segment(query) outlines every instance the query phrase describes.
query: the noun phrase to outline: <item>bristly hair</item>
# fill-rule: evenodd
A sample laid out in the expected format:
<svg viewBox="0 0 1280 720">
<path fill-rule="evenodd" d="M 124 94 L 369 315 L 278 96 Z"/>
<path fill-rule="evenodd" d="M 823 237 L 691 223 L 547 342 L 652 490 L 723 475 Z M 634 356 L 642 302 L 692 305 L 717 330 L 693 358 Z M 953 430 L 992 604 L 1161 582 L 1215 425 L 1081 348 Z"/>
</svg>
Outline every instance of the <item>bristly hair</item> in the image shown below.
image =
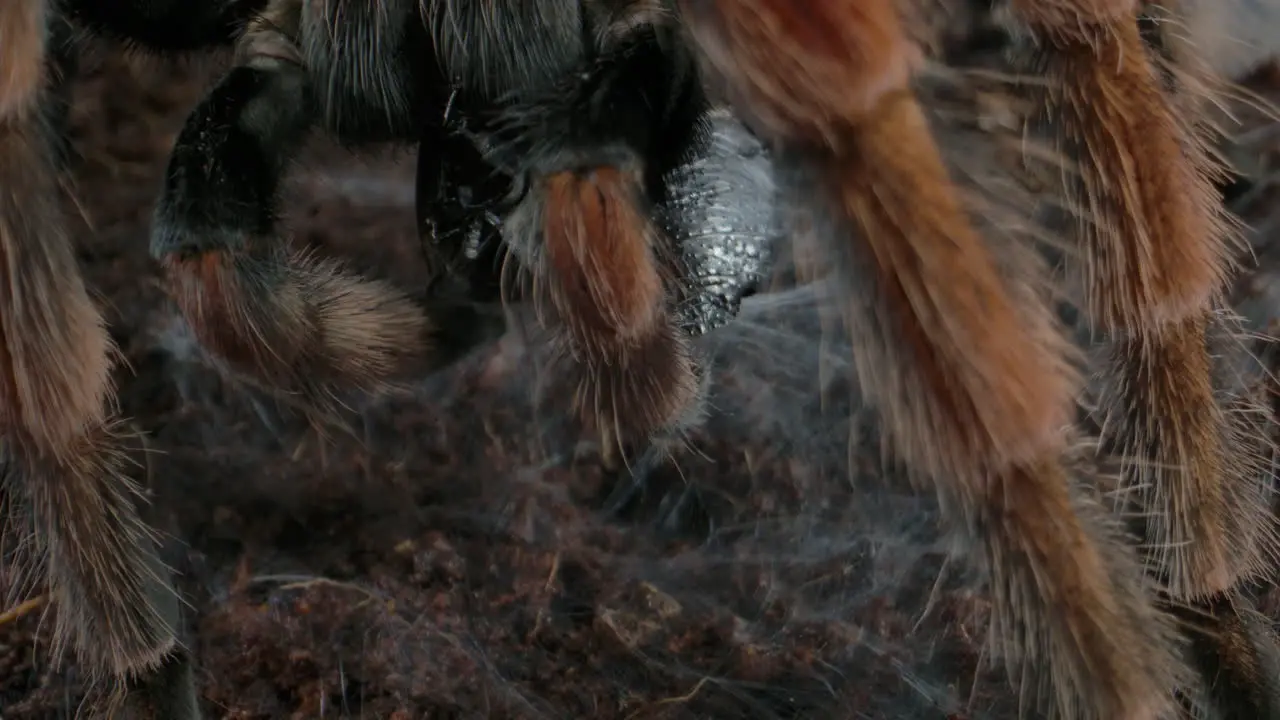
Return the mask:
<svg viewBox="0 0 1280 720">
<path fill-rule="evenodd" d="M 423 19 L 448 80 L 486 98 L 499 96 L 514 88 L 534 91 L 555 85 L 583 59 L 586 53 L 584 34 L 585 23 L 581 3 L 558 0 L 488 0 L 482 3 L 463 0 L 419 0 Z"/>
<path fill-rule="evenodd" d="M 110 374 L 117 351 L 83 281 L 59 202 L 61 195 L 46 125 L 46 38 L 52 5 L 44 0 L 21 0 L 0 5 L 0 176 L 0 388 L 0 470 L 9 507 L 25 514 L 18 529 L 32 532 L 28 567 L 43 569 L 49 579 L 49 594 L 58 609 L 53 636 L 54 656 L 73 648 L 91 680 L 116 679 L 154 667 L 175 643 L 176 598 L 157 559 L 149 530 L 136 512 L 141 501 L 137 486 L 122 472 L 126 459 L 110 409 L 115 399 Z"/>
<path fill-rule="evenodd" d="M 427 94 L 440 85 L 438 78 L 427 70 L 433 68 L 416 0 L 379 0 L 373 3 L 332 0 L 312 0 L 303 4 L 297 40 L 327 129 L 344 142 L 374 142 L 413 137 L 427 119 L 422 110 L 430 105 Z"/>
</svg>

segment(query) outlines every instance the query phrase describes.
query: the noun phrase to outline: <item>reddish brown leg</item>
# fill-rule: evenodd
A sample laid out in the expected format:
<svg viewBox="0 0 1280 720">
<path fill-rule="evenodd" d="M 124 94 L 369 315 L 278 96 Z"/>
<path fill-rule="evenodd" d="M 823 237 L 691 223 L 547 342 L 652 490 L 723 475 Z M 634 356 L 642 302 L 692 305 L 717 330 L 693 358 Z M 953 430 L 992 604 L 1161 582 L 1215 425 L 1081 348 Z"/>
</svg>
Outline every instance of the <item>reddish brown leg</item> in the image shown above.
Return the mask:
<svg viewBox="0 0 1280 720">
<path fill-rule="evenodd" d="M 300 20 L 300 5 L 292 0 L 273 3 L 239 42 L 239 63 L 190 115 L 175 145 L 155 222 L 152 251 L 166 270 L 172 294 L 203 347 L 238 371 L 297 397 L 303 408 L 333 411 L 337 392 L 347 389 L 377 392 L 435 359 L 433 341 L 442 328 L 426 319 L 423 310 L 389 283 L 364 279 L 334 262 L 289 249 L 277 233 L 277 196 L 282 175 L 317 119 L 308 76 L 294 39 Z"/>
<path fill-rule="evenodd" d="M 1121 461 L 1123 493 L 1143 520 L 1148 567 L 1165 583 L 1173 604 L 1190 603 L 1202 617 L 1187 626 L 1196 662 L 1219 700 L 1253 681 L 1248 670 L 1260 664 L 1259 647 L 1273 642 L 1267 633 L 1245 642 L 1248 625 L 1236 612 L 1247 600 L 1235 594 L 1238 582 L 1268 570 L 1277 548 L 1260 453 L 1267 446 L 1255 417 L 1215 387 L 1213 330 L 1225 323 L 1219 316 L 1238 241 L 1213 184 L 1223 171 L 1211 160 L 1197 84 L 1190 73 L 1167 73 L 1140 34 L 1134 0 L 1012 0 L 1012 26 L 1035 41 L 1022 55 L 1023 65 L 1047 80 L 1036 103 L 1044 114 L 1038 119 L 1058 148 L 1075 161 L 1079 176 L 1065 188 L 1082 250 L 1080 268 L 1089 319 L 1108 344 L 1100 409 L 1103 446 Z M 1251 718 L 1267 715 L 1265 684 L 1249 695 L 1229 699 L 1219 708 L 1252 706 Z"/>
<path fill-rule="evenodd" d="M 863 389 L 884 415 L 886 439 L 918 479 L 933 484 L 955 528 L 967 537 L 992 574 L 997 642 L 1024 676 L 1023 691 L 1046 694 L 1062 717 L 1149 719 L 1174 710 L 1172 691 L 1185 676 L 1169 618 L 1156 610 L 1129 542 L 1108 512 L 1078 493 L 1080 467 L 1071 461 L 1069 434 L 1078 384 L 1069 364 L 1070 354 L 1033 283 L 1006 277 L 968 219 L 910 86 L 912 54 L 890 1 L 816 0 L 802 5 L 782 0 L 684 0 L 680 5 L 710 68 L 740 110 L 774 145 L 794 196 L 814 226 L 813 239 L 844 292 L 844 315 L 858 336 L 856 359 Z"/>
<path fill-rule="evenodd" d="M 669 273 L 677 259 L 676 250 L 655 221 L 656 179 L 667 176 L 694 146 L 695 120 L 704 109 L 691 58 L 678 41 L 679 26 L 654 2 L 582 2 L 582 20 L 565 21 L 572 27 L 588 23 L 587 42 L 575 53 L 571 43 L 553 49 L 576 57 L 565 60 L 563 79 L 536 89 L 515 82 L 516 101 L 497 100 L 499 119 L 492 124 L 500 161 L 530 182 L 530 192 L 505 222 L 504 233 L 513 252 L 534 278 L 534 295 L 546 320 L 550 319 L 577 386 L 577 410 L 585 422 L 601 433 L 607 463 L 619 444 L 663 447 L 697 418 L 703 388 L 687 335 L 678 325 Z M 563 5 L 542 0 L 542 12 L 569 12 Z M 630 468 L 638 458 L 623 458 Z"/>
<path fill-rule="evenodd" d="M 543 178 L 542 231 L 544 267 L 548 280 L 548 297 L 567 334 L 567 347 L 585 372 L 578 396 L 579 411 L 604 432 L 607 453 L 617 438 L 643 437 L 663 429 L 691 405 L 698 389 L 688 349 L 668 312 L 669 303 L 656 252 L 659 236 L 647 213 L 637 176 L 628 168 L 602 167 L 591 170 L 562 172 Z"/>
<path fill-rule="evenodd" d="M 1083 275 L 1090 319 L 1112 342 L 1106 373 L 1111 380 L 1104 394 L 1104 444 L 1124 460 L 1126 481 L 1141 494 L 1153 562 L 1177 598 L 1203 597 L 1226 589 L 1258 563 L 1260 515 L 1254 458 L 1238 456 L 1230 446 L 1229 421 L 1215 396 L 1208 336 L 1230 270 L 1230 230 L 1209 173 L 1211 166 L 1202 142 L 1178 116 L 1138 30 L 1135 2 L 1020 0 L 1011 4 L 1020 26 L 1037 38 L 1037 49 L 1027 61 L 1048 78 L 1043 121 L 1063 149 L 1079 160 L 1080 182 L 1069 189 L 1069 200 L 1085 219 L 1077 228 L 1083 247 Z"/>
<path fill-rule="evenodd" d="M 127 458 L 120 448 L 119 428 L 107 410 L 113 399 L 110 378 L 112 346 L 102 318 L 86 292 L 59 204 L 61 194 L 52 161 L 57 143 L 46 134 L 43 116 L 49 86 L 43 37 L 52 7 L 43 0 L 13 0 L 0 5 L 0 405 L 0 431 L 7 493 L 31 515 L 36 563 L 43 563 L 56 613 L 55 644 L 58 650 L 72 649 L 92 679 L 117 681 L 151 672 L 174 647 L 178 605 L 149 529 L 138 518 L 139 491 L 124 473 Z"/>
</svg>

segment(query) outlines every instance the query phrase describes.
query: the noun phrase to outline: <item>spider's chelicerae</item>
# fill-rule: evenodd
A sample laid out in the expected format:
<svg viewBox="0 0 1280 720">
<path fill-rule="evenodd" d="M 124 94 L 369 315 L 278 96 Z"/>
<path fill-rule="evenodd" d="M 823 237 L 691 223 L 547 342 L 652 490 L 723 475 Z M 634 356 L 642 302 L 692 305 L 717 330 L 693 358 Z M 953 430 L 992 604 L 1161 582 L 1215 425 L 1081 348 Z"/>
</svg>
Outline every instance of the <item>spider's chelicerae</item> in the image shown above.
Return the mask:
<svg viewBox="0 0 1280 720">
<path fill-rule="evenodd" d="M 936 491 L 951 526 L 991 574 L 994 638 L 1044 708 L 1062 717 L 1148 719 L 1211 706 L 1227 718 L 1280 714 L 1279 679 L 1266 670 L 1272 639 L 1240 587 L 1268 575 L 1277 550 L 1265 469 L 1266 429 L 1218 384 L 1213 343 L 1231 329 L 1222 317 L 1237 235 L 1218 197 L 1202 71 L 1174 21 L 1191 6 L 1118 0 L 1009 0 L 994 9 L 1015 40 L 1012 58 L 1031 109 L 1028 132 L 1061 158 L 1049 223 L 1075 243 L 1063 254 L 1094 342 L 1099 393 L 1083 413 L 1084 384 L 1037 263 L 1011 262 L 979 231 L 940 151 L 912 85 L 923 56 L 906 30 L 927 4 L 888 0 L 185 0 L 5 0 L 0 6 L 0 260 L 8 272 L 0 313 L 4 369 L 1 405 L 9 490 L 27 510 L 58 609 L 58 635 L 98 677 L 137 681 L 163 717 L 198 717 L 191 677 L 175 669 L 178 605 L 125 475 L 109 403 L 110 341 L 81 281 L 56 204 L 56 186 L 59 43 L 70 22 L 162 52 L 235 44 L 237 63 L 191 114 L 172 154 L 151 243 L 181 310 L 203 345 L 232 368 L 322 408 L 342 386 L 376 391 L 415 365 L 472 342 L 472 306 L 439 292 L 425 311 L 394 288 L 289 250 L 275 235 L 277 184 L 313 126 L 351 144 L 390 141 L 419 143 L 419 209 L 442 271 L 484 296 L 493 289 L 488 262 L 504 254 L 579 380 L 578 410 L 608 441 L 660 449 L 698 417 L 705 373 L 690 338 L 728 319 L 769 261 L 773 214 L 764 211 L 736 241 L 697 246 L 712 210 L 691 201 L 729 110 L 769 148 L 772 166 L 732 174 L 729 193 L 755 193 L 822 262 L 853 332 L 862 387 L 884 418 L 884 442 L 915 479 Z"/>
</svg>

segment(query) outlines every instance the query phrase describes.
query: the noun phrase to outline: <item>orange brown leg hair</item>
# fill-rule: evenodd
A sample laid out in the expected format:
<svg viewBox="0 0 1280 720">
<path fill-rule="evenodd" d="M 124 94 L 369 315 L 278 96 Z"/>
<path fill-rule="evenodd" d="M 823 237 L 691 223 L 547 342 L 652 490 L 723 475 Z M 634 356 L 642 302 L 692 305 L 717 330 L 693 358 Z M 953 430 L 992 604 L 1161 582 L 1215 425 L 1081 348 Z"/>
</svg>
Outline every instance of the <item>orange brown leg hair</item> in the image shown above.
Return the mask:
<svg viewBox="0 0 1280 720">
<path fill-rule="evenodd" d="M 61 190 L 53 160 L 58 146 L 43 117 L 51 84 L 45 46 L 46 28 L 54 8 L 44 0 L 14 0 L 0 5 L 0 277 L 0 429 L 4 466 L 3 489 L 34 538 L 35 563 L 43 564 L 56 615 L 55 650 L 72 650 L 91 679 L 117 682 L 143 675 L 160 666 L 175 645 L 178 603 L 150 530 L 139 518 L 140 489 L 125 473 L 128 461 L 118 420 L 112 418 L 111 356 L 115 352 L 100 314 L 84 285 L 60 205 Z"/>
<path fill-rule="evenodd" d="M 1084 465 L 1074 452 L 1071 433 L 1078 385 L 1068 346 L 1035 288 L 1002 273 L 989 246 L 972 228 L 911 87 L 913 53 L 890 1 L 816 0 L 802 5 L 784 0 L 684 0 L 679 4 L 709 69 L 747 120 L 772 143 L 818 249 L 842 287 L 843 315 L 857 335 L 855 358 L 863 387 L 883 415 L 886 439 L 915 477 L 934 486 L 954 528 L 965 536 L 991 573 L 996 642 L 1021 675 L 1024 692 L 1033 693 L 1061 717 L 1146 719 L 1175 712 L 1174 690 L 1186 676 L 1171 619 L 1157 608 L 1125 529 L 1082 489 Z"/>
<path fill-rule="evenodd" d="M 1193 656 L 1211 686 L 1239 688 L 1247 677 L 1233 674 L 1259 664 L 1260 645 L 1274 644 L 1269 632 L 1243 643 L 1247 599 L 1236 594 L 1237 583 L 1262 576 L 1278 555 L 1261 454 L 1267 446 L 1247 400 L 1228 400 L 1214 384 L 1214 333 L 1233 321 L 1223 318 L 1224 295 L 1240 240 L 1214 185 L 1224 174 L 1210 153 L 1207 133 L 1189 74 L 1171 73 L 1140 35 L 1137 3 L 1132 0 L 1012 0 L 1007 7 L 1011 28 L 1033 42 L 1019 57 L 1023 68 L 1042 78 L 1039 124 L 1080 170 L 1066 190 L 1081 247 L 1079 268 L 1089 321 L 1107 342 L 1099 415 L 1103 448 L 1120 461 L 1123 493 L 1142 519 L 1147 567 L 1165 584 L 1171 604 L 1191 603 L 1202 617 L 1192 622 L 1178 609 L 1194 647 Z M 1268 698 L 1241 717 L 1260 717 L 1280 711 L 1276 694 L 1259 692 L 1247 697 Z M 1216 643 L 1223 657 L 1206 665 L 1205 643 Z M 1241 701 L 1218 701 L 1241 708 Z"/>
<path fill-rule="evenodd" d="M 690 351 L 669 313 L 666 285 L 658 255 L 660 236 L 650 218 L 638 179 L 627 167 L 601 167 L 590 170 L 558 172 L 542 179 L 542 262 L 537 265 L 546 275 L 547 296 L 557 321 L 564 327 L 566 348 L 583 372 L 576 399 L 579 413 L 601 431 L 606 459 L 620 440 L 644 437 L 662 430 L 690 406 L 698 390 Z"/>
<path fill-rule="evenodd" d="M 504 236 L 521 266 L 532 278 L 533 296 L 545 321 L 551 323 L 576 387 L 576 409 L 585 424 L 600 432 L 606 465 L 628 445 L 643 448 L 636 456 L 617 459 L 633 475 L 639 475 L 698 417 L 705 377 L 677 320 L 672 282 L 677 252 L 656 221 L 654 178 L 663 178 L 683 160 L 683 149 L 693 147 L 698 117 L 705 110 L 690 56 L 673 51 L 678 26 L 651 2 L 586 2 L 580 6 L 589 27 L 578 56 L 565 59 L 564 80 L 536 90 L 516 90 L 514 102 L 499 98 L 493 128 L 497 162 L 528 179 L 529 191 L 504 222 Z M 559 44 L 554 53 L 569 52 Z"/>
<path fill-rule="evenodd" d="M 441 327 L 427 318 L 422 308 L 388 282 L 365 279 L 334 261 L 290 248 L 277 233 L 278 193 L 283 174 L 317 120 L 317 106 L 295 37 L 302 19 L 300 2 L 275 2 L 250 26 L 238 45 L 238 63 L 190 115 L 174 147 L 153 229 L 152 252 L 166 271 L 170 291 L 202 346 L 237 372 L 295 400 L 306 411 L 318 411 L 331 420 L 340 390 L 380 392 L 439 358 L 434 353 Z"/>
<path fill-rule="evenodd" d="M 1256 511 L 1237 512 L 1231 505 L 1232 488 L 1223 481 L 1234 474 L 1226 436 L 1227 421 L 1214 396 L 1208 336 L 1231 268 L 1230 228 L 1208 171 L 1209 160 L 1200 143 L 1178 119 L 1137 27 L 1135 2 L 1023 0 L 1011 3 L 1015 22 L 1035 39 L 1038 49 L 1030 60 L 1037 72 L 1048 77 L 1043 120 L 1068 155 L 1079 160 L 1080 180 L 1068 199 L 1085 219 L 1079 223 L 1086 299 L 1090 320 L 1113 341 L 1107 372 L 1114 381 L 1104 394 L 1104 444 L 1126 460 L 1126 477 L 1145 494 L 1152 559 L 1175 597 L 1190 598 L 1222 592 L 1257 561 L 1257 547 L 1241 546 L 1240 539 L 1255 537 Z"/>
</svg>

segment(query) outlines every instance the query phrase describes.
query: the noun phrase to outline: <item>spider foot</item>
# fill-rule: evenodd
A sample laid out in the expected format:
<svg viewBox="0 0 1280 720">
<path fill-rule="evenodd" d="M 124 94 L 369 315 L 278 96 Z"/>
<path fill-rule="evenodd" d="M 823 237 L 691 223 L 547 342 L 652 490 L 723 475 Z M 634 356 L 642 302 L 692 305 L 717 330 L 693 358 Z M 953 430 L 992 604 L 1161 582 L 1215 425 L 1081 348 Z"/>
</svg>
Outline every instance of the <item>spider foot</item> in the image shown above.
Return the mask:
<svg viewBox="0 0 1280 720">
<path fill-rule="evenodd" d="M 614 519 L 621 519 L 643 504 L 648 497 L 653 474 L 663 463 L 666 453 L 656 444 L 652 445 L 632 462 L 623 461 L 615 443 L 607 442 L 602 446 L 601 463 L 607 476 L 612 480 L 612 489 L 604 503 L 603 509 L 607 517 Z"/>
<path fill-rule="evenodd" d="M 192 664 L 185 650 L 178 649 L 169 654 L 154 672 L 130 682 L 123 697 L 121 716 L 130 720 L 201 720 L 202 716 L 199 705 Z"/>
<path fill-rule="evenodd" d="M 605 454 L 601 461 L 612 481 L 612 489 L 603 504 L 603 511 L 609 519 L 619 520 L 634 517 L 651 509 L 650 524 L 661 535 L 679 534 L 698 529 L 709 532 L 711 524 L 702 491 L 698 485 L 687 481 L 682 475 L 662 472 L 668 467 L 669 447 L 664 442 L 652 442 L 649 447 L 632 460 L 619 463 L 618 454 Z"/>
<path fill-rule="evenodd" d="M 698 484 L 685 481 L 677 488 L 673 488 L 662 497 L 653 522 L 655 527 L 661 534 L 672 535 L 695 531 L 701 535 L 710 535 L 715 529 L 714 521 L 711 519 L 703 492 Z"/>
</svg>

